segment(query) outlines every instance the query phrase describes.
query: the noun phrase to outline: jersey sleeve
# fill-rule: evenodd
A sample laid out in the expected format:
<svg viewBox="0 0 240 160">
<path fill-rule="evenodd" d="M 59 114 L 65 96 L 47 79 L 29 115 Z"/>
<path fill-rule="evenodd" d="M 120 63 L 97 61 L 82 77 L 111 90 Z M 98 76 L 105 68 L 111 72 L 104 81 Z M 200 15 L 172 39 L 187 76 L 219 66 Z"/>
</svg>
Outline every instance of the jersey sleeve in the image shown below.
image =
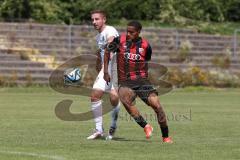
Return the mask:
<svg viewBox="0 0 240 160">
<path fill-rule="evenodd" d="M 150 45 L 149 43 L 146 49 L 146 61 L 147 61 L 151 60 L 152 50 L 151 46 Z"/>
<path fill-rule="evenodd" d="M 116 52 L 119 48 L 120 41 L 120 37 L 118 36 L 114 38 L 112 42 L 107 45 L 107 50 L 112 52 Z"/>
<path fill-rule="evenodd" d="M 119 36 L 118 32 L 117 31 L 114 27 L 109 27 L 107 33 L 107 39 L 109 39 L 111 37 L 115 37 Z"/>
</svg>

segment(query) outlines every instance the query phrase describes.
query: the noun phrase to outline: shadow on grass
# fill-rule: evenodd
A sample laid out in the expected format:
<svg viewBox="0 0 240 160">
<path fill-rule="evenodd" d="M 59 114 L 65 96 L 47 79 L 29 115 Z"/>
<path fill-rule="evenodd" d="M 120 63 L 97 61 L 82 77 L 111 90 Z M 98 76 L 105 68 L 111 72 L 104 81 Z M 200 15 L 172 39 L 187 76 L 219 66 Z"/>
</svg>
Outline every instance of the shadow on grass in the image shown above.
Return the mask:
<svg viewBox="0 0 240 160">
<path fill-rule="evenodd" d="M 144 143 L 148 142 L 152 142 L 150 140 L 144 139 L 129 139 L 121 137 L 115 137 L 111 140 L 106 140 L 106 137 L 102 137 L 100 138 L 94 139 L 94 141 L 115 141 L 130 142 L 146 142 Z"/>
<path fill-rule="evenodd" d="M 124 141 L 128 142 L 126 141 L 133 142 L 151 142 L 149 140 L 143 139 L 139 140 L 141 139 L 128 139 L 121 137 L 115 137 L 111 140 L 114 141 Z"/>
</svg>

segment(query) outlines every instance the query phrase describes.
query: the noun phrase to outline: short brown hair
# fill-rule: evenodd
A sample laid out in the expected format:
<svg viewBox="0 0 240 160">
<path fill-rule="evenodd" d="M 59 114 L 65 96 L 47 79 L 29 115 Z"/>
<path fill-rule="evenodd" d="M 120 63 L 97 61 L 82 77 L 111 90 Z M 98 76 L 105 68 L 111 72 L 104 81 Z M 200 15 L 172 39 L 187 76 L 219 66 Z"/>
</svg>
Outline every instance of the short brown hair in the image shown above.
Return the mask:
<svg viewBox="0 0 240 160">
<path fill-rule="evenodd" d="M 91 11 L 91 15 L 97 13 L 102 14 L 102 16 L 106 18 L 106 12 L 102 10 L 98 9 L 99 10 L 95 10 Z"/>
</svg>

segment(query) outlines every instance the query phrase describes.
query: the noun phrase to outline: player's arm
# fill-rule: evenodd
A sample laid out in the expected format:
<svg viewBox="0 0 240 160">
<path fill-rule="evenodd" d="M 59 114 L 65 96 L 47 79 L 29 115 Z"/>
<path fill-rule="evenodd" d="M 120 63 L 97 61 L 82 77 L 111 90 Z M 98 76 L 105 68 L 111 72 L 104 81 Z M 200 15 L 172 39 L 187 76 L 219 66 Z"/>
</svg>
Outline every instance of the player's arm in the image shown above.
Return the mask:
<svg viewBox="0 0 240 160">
<path fill-rule="evenodd" d="M 100 50 L 99 48 L 96 52 L 97 59 L 96 60 L 96 71 L 99 72 L 100 72 L 100 71 L 102 67 L 101 62 Z"/>
<path fill-rule="evenodd" d="M 109 61 L 110 59 L 110 54 L 111 52 L 115 52 L 117 48 L 117 45 L 115 44 L 119 43 L 118 40 L 119 42 L 119 37 L 111 37 L 113 38 L 109 39 L 108 43 L 105 48 L 104 57 L 104 79 L 107 83 L 110 82 L 110 76 L 108 72 Z"/>
<path fill-rule="evenodd" d="M 150 45 L 149 43 L 146 49 L 146 58 L 145 56 L 146 61 L 147 61 L 151 60 L 152 50 L 151 46 Z"/>
<path fill-rule="evenodd" d="M 107 85 L 109 81 L 110 83 L 110 76 L 108 72 L 108 68 L 110 57 L 110 52 L 112 52 L 108 49 L 108 45 L 113 41 L 114 37 L 112 36 L 108 38 L 108 40 L 107 44 L 105 48 L 104 55 L 104 79 L 107 83 Z"/>
<path fill-rule="evenodd" d="M 104 58 L 104 79 L 107 83 L 110 82 L 110 77 L 108 72 L 108 68 L 110 56 L 110 50 L 109 52 L 107 48 L 105 49 Z"/>
<path fill-rule="evenodd" d="M 96 53 L 97 57 L 96 62 L 96 68 L 97 72 L 101 72 L 100 71 L 102 68 L 101 60 L 101 56 L 100 51 L 102 50 L 98 49 Z M 108 39 L 108 43 L 112 42 L 114 38 L 114 36 L 110 36 Z"/>
</svg>

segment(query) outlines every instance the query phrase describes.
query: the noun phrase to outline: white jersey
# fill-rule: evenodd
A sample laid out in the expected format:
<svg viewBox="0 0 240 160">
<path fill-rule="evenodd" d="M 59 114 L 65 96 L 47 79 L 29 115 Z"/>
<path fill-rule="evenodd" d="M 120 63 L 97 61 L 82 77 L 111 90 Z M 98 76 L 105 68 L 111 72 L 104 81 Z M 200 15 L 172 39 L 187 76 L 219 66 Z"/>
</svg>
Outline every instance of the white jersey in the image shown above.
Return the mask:
<svg viewBox="0 0 240 160">
<path fill-rule="evenodd" d="M 103 66 L 97 77 L 94 83 L 93 88 L 95 89 L 99 89 L 104 91 L 108 91 L 114 89 L 116 86 L 117 88 L 117 82 L 116 63 L 116 55 L 112 55 L 111 58 L 111 60 L 109 62 L 108 71 L 111 77 L 111 81 L 108 85 L 106 82 L 103 77 L 104 73 L 103 70 Z M 96 36 L 96 38 L 97 44 L 100 50 L 101 59 L 102 65 L 104 62 L 104 54 L 105 46 L 108 42 L 109 37 L 115 37 L 119 36 L 118 32 L 117 31 L 114 27 L 110 26 L 106 26 L 103 31 Z"/>
<path fill-rule="evenodd" d="M 114 27 L 106 25 L 103 31 L 96 36 L 96 41 L 98 46 L 100 50 L 101 59 L 102 65 L 104 61 L 104 53 L 105 45 L 107 44 L 108 40 L 108 38 L 113 36 L 114 37 L 120 36 L 119 35 L 117 31 Z"/>
</svg>

